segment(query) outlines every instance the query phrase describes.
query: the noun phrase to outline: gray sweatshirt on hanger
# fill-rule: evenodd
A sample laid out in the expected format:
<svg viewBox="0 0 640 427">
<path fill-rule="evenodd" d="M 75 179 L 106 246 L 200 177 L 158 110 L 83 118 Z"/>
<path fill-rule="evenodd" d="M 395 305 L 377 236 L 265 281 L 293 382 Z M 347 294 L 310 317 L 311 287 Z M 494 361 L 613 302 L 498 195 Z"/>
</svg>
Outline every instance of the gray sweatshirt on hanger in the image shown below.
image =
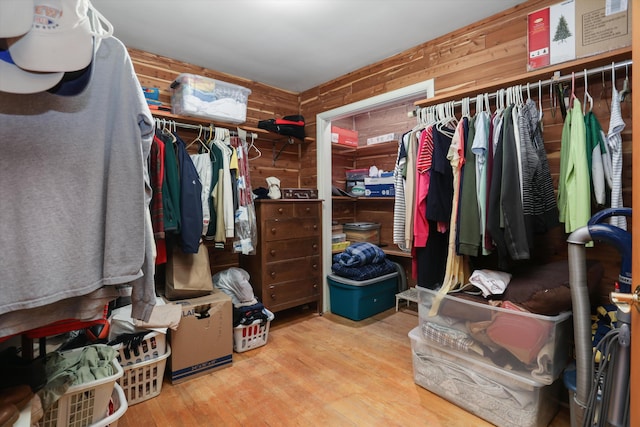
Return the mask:
<svg viewBox="0 0 640 427">
<path fill-rule="evenodd" d="M 3 321 L 5 314 L 24 313 L 24 329 L 41 322 L 50 322 L 55 315 L 42 319 L 38 318 L 39 308 L 46 312 L 46 306 L 73 298 L 76 309 L 68 306 L 58 309 L 57 315 L 64 318 L 81 311 L 77 298 L 112 285 L 132 284 L 133 317 L 147 320 L 156 301 L 153 283 L 155 250 L 148 209 L 151 194 L 147 163 L 153 132 L 153 121 L 126 49 L 119 40 L 112 37 L 102 40 L 93 63 L 93 73 L 88 87 L 80 95 L 64 97 L 44 92 L 30 95 L 0 94 L 0 293 L 0 334 L 7 334 Z"/>
</svg>

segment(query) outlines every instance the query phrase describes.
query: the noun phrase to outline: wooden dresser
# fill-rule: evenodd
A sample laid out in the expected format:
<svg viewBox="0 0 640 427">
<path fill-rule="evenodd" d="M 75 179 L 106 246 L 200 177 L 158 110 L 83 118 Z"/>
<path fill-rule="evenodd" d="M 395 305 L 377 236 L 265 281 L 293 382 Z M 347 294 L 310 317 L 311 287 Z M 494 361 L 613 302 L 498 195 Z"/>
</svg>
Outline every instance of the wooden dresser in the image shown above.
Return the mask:
<svg viewBox="0 0 640 427">
<path fill-rule="evenodd" d="M 255 255 L 242 255 L 239 263 L 250 275 L 250 280 L 256 296 L 270 311 L 275 312 L 304 304 L 315 302 L 319 313 L 322 313 L 322 239 L 321 200 L 274 200 L 260 199 L 255 202 L 258 228 L 258 243 Z"/>
</svg>

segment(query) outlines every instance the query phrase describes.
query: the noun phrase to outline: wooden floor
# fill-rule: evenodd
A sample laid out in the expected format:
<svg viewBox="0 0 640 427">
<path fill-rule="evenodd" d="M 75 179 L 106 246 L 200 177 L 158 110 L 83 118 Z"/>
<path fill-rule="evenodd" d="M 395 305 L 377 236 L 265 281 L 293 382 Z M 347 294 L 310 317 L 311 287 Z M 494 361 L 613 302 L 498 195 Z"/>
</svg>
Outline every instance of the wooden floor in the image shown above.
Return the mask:
<svg viewBox="0 0 640 427">
<path fill-rule="evenodd" d="M 407 333 L 419 323 L 416 312 L 408 308 L 395 313 L 395 308 L 358 323 L 330 313 L 319 316 L 311 310 L 295 309 L 288 312 L 278 313 L 272 322 L 267 344 L 260 348 L 233 355 L 233 366 L 177 385 L 164 381 L 161 395 L 130 407 L 118 423 L 118 427 L 173 426 L 401 426 L 483 427 L 492 425 L 413 383 L 411 344 Z M 563 407 L 550 425 L 554 427 L 566 427 L 570 425 L 568 408 Z"/>
</svg>

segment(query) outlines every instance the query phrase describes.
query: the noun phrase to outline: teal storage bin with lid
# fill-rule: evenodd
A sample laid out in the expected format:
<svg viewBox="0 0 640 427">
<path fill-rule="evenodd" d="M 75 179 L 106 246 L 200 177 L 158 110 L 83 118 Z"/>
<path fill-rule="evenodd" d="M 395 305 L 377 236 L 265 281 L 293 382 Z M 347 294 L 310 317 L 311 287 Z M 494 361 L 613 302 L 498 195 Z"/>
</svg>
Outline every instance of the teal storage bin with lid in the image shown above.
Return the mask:
<svg viewBox="0 0 640 427">
<path fill-rule="evenodd" d="M 398 287 L 398 272 L 388 274 L 371 279 L 362 281 L 351 280 L 334 274 L 329 274 L 327 278 L 329 286 L 330 300 L 330 311 L 335 314 L 357 321 L 365 319 L 395 306 L 395 297 Z"/>
</svg>

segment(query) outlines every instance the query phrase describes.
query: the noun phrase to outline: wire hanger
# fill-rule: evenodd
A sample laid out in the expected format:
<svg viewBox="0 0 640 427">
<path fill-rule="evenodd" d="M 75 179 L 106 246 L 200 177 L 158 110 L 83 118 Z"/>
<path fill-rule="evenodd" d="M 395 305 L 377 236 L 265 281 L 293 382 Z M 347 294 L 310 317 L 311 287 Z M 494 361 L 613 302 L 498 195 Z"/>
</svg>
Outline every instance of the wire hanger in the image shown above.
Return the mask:
<svg viewBox="0 0 640 427">
<path fill-rule="evenodd" d="M 583 114 L 587 113 L 586 105 L 589 103 L 589 112 L 591 112 L 593 107 L 593 99 L 588 90 L 587 69 L 584 69 L 584 81 L 585 87 L 584 89 Z"/>
<path fill-rule="evenodd" d="M 254 133 L 251 133 L 251 141 L 248 147 L 247 152 L 248 153 L 251 149 L 252 147 L 257 153 L 257 155 L 248 159 L 249 161 L 257 159 L 261 157 L 262 155 L 261 151 L 255 146 L 255 142 Z"/>
<path fill-rule="evenodd" d="M 544 115 L 543 111 L 542 98 L 542 82 L 543 81 L 539 80 L 538 85 L 538 120 L 542 128 L 542 120 Z"/>
<path fill-rule="evenodd" d="M 606 84 L 604 68 L 601 73 L 602 83 L 601 89 L 600 93 L 598 97 L 598 105 L 600 108 L 600 104 L 604 99 L 605 101 L 604 103 L 607 108 L 608 112 L 610 112 L 610 109 L 609 104 L 606 100 Z"/>
<path fill-rule="evenodd" d="M 549 94 L 550 108 L 552 118 L 555 119 L 556 112 L 557 108 L 557 100 L 555 94 L 555 87 L 556 83 L 554 82 L 549 85 L 550 90 Z"/>
<path fill-rule="evenodd" d="M 622 102 L 625 100 L 626 96 L 630 94 L 631 92 L 628 73 L 628 64 L 626 64 L 625 67 L 625 73 L 626 73 L 624 82 L 623 83 L 623 88 L 621 92 L 620 93 L 620 101 Z"/>
<path fill-rule="evenodd" d="M 177 139 L 171 129 L 171 121 L 170 121 L 163 119 L 163 126 L 161 130 L 162 134 L 170 138 L 172 143 L 176 143 Z"/>
<path fill-rule="evenodd" d="M 575 94 L 575 72 L 572 72 L 571 86 L 571 90 L 569 102 L 569 108 L 573 108 L 573 103 L 575 99 L 577 99 L 576 95 Z"/>
</svg>

